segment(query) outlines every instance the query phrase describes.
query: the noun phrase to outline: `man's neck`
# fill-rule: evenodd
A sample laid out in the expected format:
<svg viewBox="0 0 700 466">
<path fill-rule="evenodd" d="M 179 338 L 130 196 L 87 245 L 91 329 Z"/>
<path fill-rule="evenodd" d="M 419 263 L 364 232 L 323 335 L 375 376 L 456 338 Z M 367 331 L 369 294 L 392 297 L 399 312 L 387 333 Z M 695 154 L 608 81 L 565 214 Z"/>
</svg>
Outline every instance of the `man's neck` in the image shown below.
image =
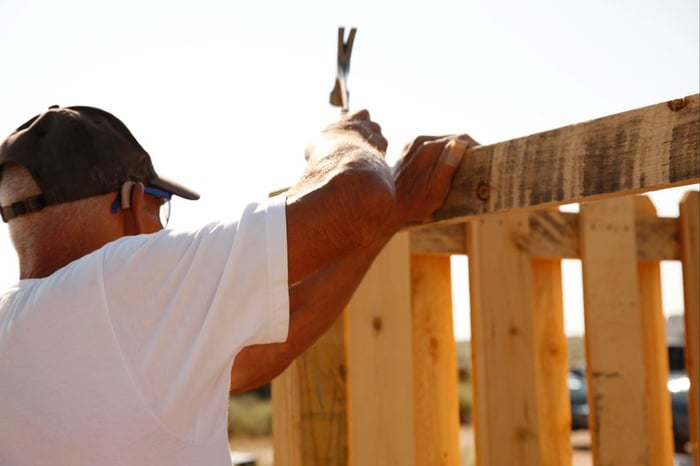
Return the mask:
<svg viewBox="0 0 700 466">
<path fill-rule="evenodd" d="M 39 278 L 45 278 L 74 261 L 95 251 L 117 238 L 119 236 L 109 237 L 102 235 L 82 235 L 81 238 L 66 236 L 62 238 L 56 238 L 52 241 L 42 246 L 34 246 L 31 251 L 18 251 L 20 259 L 20 279 Z"/>
</svg>

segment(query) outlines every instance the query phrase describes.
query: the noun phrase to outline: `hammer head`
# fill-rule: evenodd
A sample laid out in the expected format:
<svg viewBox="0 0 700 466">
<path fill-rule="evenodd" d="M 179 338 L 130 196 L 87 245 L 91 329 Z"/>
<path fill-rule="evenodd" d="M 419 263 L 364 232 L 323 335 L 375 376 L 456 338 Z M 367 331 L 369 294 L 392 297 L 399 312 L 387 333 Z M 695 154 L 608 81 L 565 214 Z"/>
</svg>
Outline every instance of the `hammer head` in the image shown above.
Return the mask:
<svg viewBox="0 0 700 466">
<path fill-rule="evenodd" d="M 349 93 L 346 88 L 344 94 L 341 88 L 340 79 L 336 78 L 334 86 L 330 94 L 330 102 L 332 106 L 340 107 L 344 110 L 347 110 L 347 103 L 349 99 Z"/>
<path fill-rule="evenodd" d="M 356 31 L 356 28 L 351 28 L 347 41 L 345 41 L 344 27 L 339 27 L 338 32 L 337 73 L 334 87 L 330 94 L 330 104 L 340 107 L 344 111 L 348 111 L 349 93 L 347 87 L 347 76 L 349 72 L 352 48 Z"/>
</svg>

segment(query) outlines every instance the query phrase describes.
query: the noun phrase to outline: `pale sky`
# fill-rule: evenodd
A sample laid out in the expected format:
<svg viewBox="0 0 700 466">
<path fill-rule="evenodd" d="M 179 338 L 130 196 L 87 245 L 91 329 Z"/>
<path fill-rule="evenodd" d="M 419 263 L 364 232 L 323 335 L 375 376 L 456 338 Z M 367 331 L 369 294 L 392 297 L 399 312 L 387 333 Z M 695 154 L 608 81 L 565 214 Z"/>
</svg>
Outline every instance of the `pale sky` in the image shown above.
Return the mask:
<svg viewBox="0 0 700 466">
<path fill-rule="evenodd" d="M 152 156 L 158 172 L 198 190 L 203 198 L 197 202 L 174 200 L 171 227 L 184 228 L 231 215 L 249 200 L 293 183 L 304 167 L 303 150 L 307 141 L 339 114 L 327 101 L 335 75 L 337 26 L 358 27 L 349 74 L 350 109 L 368 108 L 390 141 L 389 160 L 394 161 L 401 147 L 418 134 L 468 133 L 482 143 L 492 143 L 697 93 L 700 81 L 698 0 L 482 1 L 272 1 L 242 2 L 202 0 L 195 2 L 0 0 L 0 138 L 52 104 L 99 106 L 122 119 Z M 0 289 L 17 279 L 16 258 L 5 227 L 0 227 Z M 567 333 L 581 334 L 579 289 L 567 284 Z M 681 301 L 678 290 L 679 274 L 671 263 L 664 287 L 664 307 L 669 314 Z M 661 215 L 675 216 L 680 190 L 653 196 Z M 464 299 L 456 298 L 456 335 L 461 338 L 469 334 Z M 576 270 L 566 265 L 567 282 L 575 281 Z"/>
</svg>

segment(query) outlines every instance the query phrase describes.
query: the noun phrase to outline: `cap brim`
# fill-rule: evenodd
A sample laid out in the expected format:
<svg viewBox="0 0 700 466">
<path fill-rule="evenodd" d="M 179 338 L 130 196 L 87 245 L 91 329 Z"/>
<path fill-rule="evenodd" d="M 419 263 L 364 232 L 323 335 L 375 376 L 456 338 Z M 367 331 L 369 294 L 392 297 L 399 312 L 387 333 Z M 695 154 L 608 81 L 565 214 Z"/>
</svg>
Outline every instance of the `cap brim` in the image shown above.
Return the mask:
<svg viewBox="0 0 700 466">
<path fill-rule="evenodd" d="M 153 187 L 158 188 L 170 193 L 186 199 L 193 200 L 197 200 L 201 197 L 198 193 L 177 183 L 159 176 L 158 178 L 149 181 L 148 184 L 152 185 Z"/>
</svg>

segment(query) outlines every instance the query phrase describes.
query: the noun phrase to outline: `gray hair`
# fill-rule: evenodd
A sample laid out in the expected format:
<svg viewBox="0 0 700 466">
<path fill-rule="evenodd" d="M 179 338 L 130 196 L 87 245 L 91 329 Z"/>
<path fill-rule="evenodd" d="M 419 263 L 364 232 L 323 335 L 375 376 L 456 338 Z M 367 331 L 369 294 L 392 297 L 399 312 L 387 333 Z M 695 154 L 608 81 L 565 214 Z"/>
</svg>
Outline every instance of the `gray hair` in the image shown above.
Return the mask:
<svg viewBox="0 0 700 466">
<path fill-rule="evenodd" d="M 6 206 L 25 198 L 41 193 L 40 189 L 29 172 L 29 171 L 20 165 L 15 163 L 8 163 L 0 172 L 0 205 Z"/>
<path fill-rule="evenodd" d="M 104 200 L 99 197 L 93 197 L 71 202 L 47 207 L 38 212 L 14 218 L 8 223 L 12 242 L 20 258 L 26 258 L 30 259 L 39 244 L 54 240 L 58 240 L 57 244 L 65 244 L 66 234 L 71 235 L 75 233 L 89 231 L 91 223 L 90 217 L 96 212 L 97 206 L 104 207 Z M 18 164 L 10 163 L 3 167 L 0 173 L 0 205 L 5 206 L 34 195 L 40 194 L 41 190 L 27 169 Z M 58 256 L 62 251 L 56 251 Z"/>
</svg>

